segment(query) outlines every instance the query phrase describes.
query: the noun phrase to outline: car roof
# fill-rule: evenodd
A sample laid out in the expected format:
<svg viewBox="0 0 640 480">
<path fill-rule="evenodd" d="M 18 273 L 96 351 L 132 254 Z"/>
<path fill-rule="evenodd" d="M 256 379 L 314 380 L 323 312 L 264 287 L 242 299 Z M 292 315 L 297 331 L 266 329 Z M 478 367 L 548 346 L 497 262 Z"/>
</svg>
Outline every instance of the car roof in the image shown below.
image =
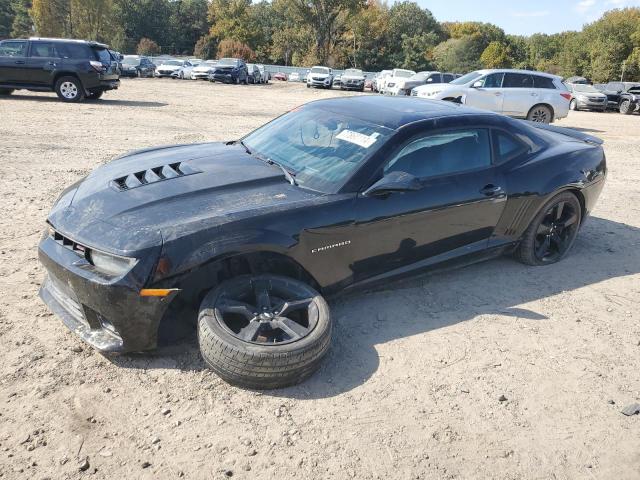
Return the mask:
<svg viewBox="0 0 640 480">
<path fill-rule="evenodd" d="M 58 42 L 79 43 L 86 44 L 90 46 L 96 46 L 102 48 L 110 48 L 107 44 L 100 43 L 95 41 L 91 41 L 76 39 L 55 38 L 41 37 L 31 37 L 27 40 L 32 41 L 53 41 Z"/>
<path fill-rule="evenodd" d="M 512 69 L 482 69 L 476 71 L 481 74 L 496 73 L 516 73 L 529 74 L 529 75 L 533 74 L 541 76 L 549 77 L 550 78 L 563 80 L 561 76 L 551 74 L 544 72 L 536 71 L 532 70 Z"/>
<path fill-rule="evenodd" d="M 482 111 L 451 102 L 436 101 L 402 96 L 387 96 L 367 95 L 365 96 L 340 97 L 315 101 L 308 104 L 310 106 L 342 114 L 395 130 L 414 122 L 444 117 L 464 115 L 498 115 L 491 112 Z"/>
</svg>

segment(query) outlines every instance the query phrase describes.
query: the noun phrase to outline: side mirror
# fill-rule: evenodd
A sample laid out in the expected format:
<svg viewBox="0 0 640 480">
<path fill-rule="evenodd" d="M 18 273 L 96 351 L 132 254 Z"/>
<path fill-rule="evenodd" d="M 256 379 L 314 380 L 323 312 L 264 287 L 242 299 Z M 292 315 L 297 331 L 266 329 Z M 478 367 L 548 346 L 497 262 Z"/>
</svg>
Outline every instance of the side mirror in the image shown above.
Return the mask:
<svg viewBox="0 0 640 480">
<path fill-rule="evenodd" d="M 429 77 L 426 81 L 427 83 L 431 83 L 433 82 L 433 78 L 431 77 Z"/>
<path fill-rule="evenodd" d="M 483 82 L 481 81 L 477 81 L 472 84 L 472 88 L 482 88 L 483 86 Z"/>
<path fill-rule="evenodd" d="M 368 197 L 385 195 L 392 192 L 415 191 L 422 188 L 421 182 L 414 176 L 408 173 L 399 171 L 393 171 L 386 175 L 363 192 L 363 195 Z"/>
</svg>

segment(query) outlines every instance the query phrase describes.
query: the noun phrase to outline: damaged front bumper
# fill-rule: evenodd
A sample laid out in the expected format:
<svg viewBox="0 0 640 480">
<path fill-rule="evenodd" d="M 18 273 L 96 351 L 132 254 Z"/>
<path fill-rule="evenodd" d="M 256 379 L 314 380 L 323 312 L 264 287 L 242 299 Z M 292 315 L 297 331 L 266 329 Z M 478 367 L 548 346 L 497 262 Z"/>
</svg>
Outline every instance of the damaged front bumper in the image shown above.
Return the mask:
<svg viewBox="0 0 640 480">
<path fill-rule="evenodd" d="M 158 327 L 168 306 L 176 294 L 160 297 L 142 297 L 140 292 L 152 272 L 157 254 L 152 258 L 140 261 L 128 272 L 120 277 L 111 277 L 97 271 L 92 265 L 66 244 L 46 235 L 39 244 L 39 259 L 46 269 L 48 274 L 40 290 L 40 297 L 53 313 L 60 317 L 66 326 L 88 344 L 103 353 L 119 353 L 154 349 L 157 345 Z"/>
</svg>

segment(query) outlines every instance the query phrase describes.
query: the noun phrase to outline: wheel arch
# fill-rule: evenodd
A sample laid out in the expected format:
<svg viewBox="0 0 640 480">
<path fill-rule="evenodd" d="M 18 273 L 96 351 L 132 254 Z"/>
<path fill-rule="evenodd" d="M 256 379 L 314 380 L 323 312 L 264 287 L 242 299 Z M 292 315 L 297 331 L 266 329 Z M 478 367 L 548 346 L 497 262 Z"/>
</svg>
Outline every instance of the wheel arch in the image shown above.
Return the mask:
<svg viewBox="0 0 640 480">
<path fill-rule="evenodd" d="M 526 119 L 527 118 L 528 118 L 531 113 L 536 107 L 543 106 L 549 108 L 549 109 L 551 113 L 551 117 L 550 124 L 551 122 L 552 124 L 555 119 L 555 110 L 552 105 L 546 102 L 540 102 L 535 104 L 531 107 L 527 113 Z"/>
<path fill-rule="evenodd" d="M 196 325 L 199 306 L 206 294 L 222 282 L 238 275 L 268 273 L 282 275 L 297 279 L 309 284 L 317 291 L 321 291 L 321 286 L 314 276 L 297 260 L 277 249 L 262 248 L 221 255 L 194 269 L 174 283 L 175 288 L 179 288 L 180 292 L 173 300 L 164 314 L 158 325 L 157 331 L 159 344 L 166 343 L 174 340 L 182 334 L 192 332 Z"/>
<path fill-rule="evenodd" d="M 55 87 L 60 78 L 65 77 L 73 77 L 77 79 L 84 90 L 84 85 L 81 79 L 77 73 L 76 72 L 68 71 L 62 71 L 60 72 L 56 72 L 56 73 L 53 78 L 53 83 L 52 88 L 56 88 Z"/>
</svg>

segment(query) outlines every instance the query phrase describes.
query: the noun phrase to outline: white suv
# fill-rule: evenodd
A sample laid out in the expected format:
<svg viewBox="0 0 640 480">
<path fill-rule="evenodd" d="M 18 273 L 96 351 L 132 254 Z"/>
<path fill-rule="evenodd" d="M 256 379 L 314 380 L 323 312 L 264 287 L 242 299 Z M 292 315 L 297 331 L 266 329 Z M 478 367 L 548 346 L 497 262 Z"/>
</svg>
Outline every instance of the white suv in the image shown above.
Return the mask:
<svg viewBox="0 0 640 480">
<path fill-rule="evenodd" d="M 385 94 L 397 95 L 404 87 L 404 82 L 416 74 L 416 72 L 411 70 L 399 69 L 393 69 L 391 75 L 387 77 L 384 84 L 381 89 L 381 92 Z"/>
<path fill-rule="evenodd" d="M 521 70 L 479 70 L 467 74 L 447 84 L 425 85 L 414 88 L 411 93 L 414 96 L 431 99 L 452 101 L 518 118 L 525 118 L 534 122 L 549 123 L 567 116 L 572 95 L 563 83 L 561 77 L 540 72 Z"/>
</svg>

